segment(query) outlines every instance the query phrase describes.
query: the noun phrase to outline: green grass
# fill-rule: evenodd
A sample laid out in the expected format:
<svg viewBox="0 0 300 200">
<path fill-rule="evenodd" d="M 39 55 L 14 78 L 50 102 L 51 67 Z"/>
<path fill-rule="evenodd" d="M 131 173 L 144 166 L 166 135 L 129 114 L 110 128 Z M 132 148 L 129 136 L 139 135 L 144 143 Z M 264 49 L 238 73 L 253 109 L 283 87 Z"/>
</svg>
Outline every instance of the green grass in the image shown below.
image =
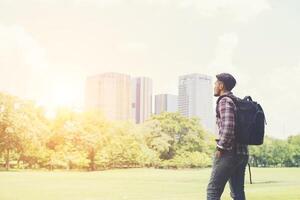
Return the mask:
<svg viewBox="0 0 300 200">
<path fill-rule="evenodd" d="M 126 170 L 116 170 L 93 172 L 0 172 L 0 200 L 206 200 L 206 187 L 210 174 L 210 169 L 188 170 L 168 170 L 146 169 L 128 169 Z M 245 187 L 248 200 L 300 200 L 300 168 L 252 168 L 252 173 L 254 184 L 250 186 L 249 182 L 248 169 L 246 175 L 246 183 Z M 228 184 L 223 195 L 223 200 L 230 200 Z"/>
</svg>

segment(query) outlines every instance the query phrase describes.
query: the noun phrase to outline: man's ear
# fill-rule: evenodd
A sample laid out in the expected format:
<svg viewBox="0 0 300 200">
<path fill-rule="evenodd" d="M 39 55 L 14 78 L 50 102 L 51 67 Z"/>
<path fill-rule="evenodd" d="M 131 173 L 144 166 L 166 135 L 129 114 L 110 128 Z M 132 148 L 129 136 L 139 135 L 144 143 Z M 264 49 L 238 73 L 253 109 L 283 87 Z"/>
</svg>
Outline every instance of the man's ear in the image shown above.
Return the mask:
<svg viewBox="0 0 300 200">
<path fill-rule="evenodd" d="M 220 90 L 224 90 L 225 88 L 224 83 L 222 82 L 220 82 L 219 87 Z"/>
</svg>

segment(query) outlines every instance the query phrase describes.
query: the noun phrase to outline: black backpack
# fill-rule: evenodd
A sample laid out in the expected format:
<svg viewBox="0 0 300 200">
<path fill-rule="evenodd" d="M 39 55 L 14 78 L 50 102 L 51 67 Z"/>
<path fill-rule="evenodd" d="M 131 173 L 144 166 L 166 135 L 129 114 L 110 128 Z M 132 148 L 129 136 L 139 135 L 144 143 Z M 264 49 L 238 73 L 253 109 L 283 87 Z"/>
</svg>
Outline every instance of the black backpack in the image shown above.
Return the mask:
<svg viewBox="0 0 300 200">
<path fill-rule="evenodd" d="M 221 99 L 225 97 L 232 99 L 237 109 L 235 121 L 236 126 L 235 127 L 235 132 L 236 142 L 241 144 L 252 145 L 259 145 L 263 144 L 264 139 L 265 127 L 266 122 L 264 112 L 260 104 L 252 100 L 251 96 L 247 96 L 243 99 L 238 98 L 231 95 L 222 95 L 217 101 L 217 105 Z"/>
</svg>

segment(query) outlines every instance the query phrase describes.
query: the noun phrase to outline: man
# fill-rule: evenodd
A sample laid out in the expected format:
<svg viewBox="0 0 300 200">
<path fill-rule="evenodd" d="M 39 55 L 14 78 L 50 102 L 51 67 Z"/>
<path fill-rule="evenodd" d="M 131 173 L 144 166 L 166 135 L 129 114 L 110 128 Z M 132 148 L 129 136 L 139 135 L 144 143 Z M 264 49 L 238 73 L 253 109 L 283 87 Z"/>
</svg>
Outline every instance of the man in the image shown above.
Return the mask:
<svg viewBox="0 0 300 200">
<path fill-rule="evenodd" d="M 245 175 L 245 171 L 248 161 L 249 156 L 248 153 L 248 146 L 240 144 L 235 141 L 235 125 L 236 107 L 232 99 L 232 98 L 236 98 L 231 91 L 236 86 L 236 80 L 231 74 L 225 73 L 216 75 L 217 80 L 215 83 L 214 92 L 214 96 L 221 98 L 216 108 L 217 116 L 217 123 L 219 131 L 219 137 L 216 141 L 216 151 L 213 164 L 211 176 L 207 189 L 207 200 L 220 200 L 222 194 L 227 181 L 229 181 L 231 193 L 231 197 L 235 200 L 245 200 L 244 183 Z M 221 97 L 225 95 L 228 96 Z"/>
</svg>

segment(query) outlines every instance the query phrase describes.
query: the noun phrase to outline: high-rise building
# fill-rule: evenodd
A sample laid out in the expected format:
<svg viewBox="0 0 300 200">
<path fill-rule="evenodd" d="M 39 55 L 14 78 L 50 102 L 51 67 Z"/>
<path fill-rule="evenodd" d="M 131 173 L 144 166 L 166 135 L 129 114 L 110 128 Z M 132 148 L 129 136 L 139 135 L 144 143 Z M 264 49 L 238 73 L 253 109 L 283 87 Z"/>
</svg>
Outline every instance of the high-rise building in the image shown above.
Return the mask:
<svg viewBox="0 0 300 200">
<path fill-rule="evenodd" d="M 159 114 L 163 112 L 177 112 L 178 110 L 178 97 L 177 95 L 167 94 L 160 94 L 155 96 L 155 114 Z"/>
<path fill-rule="evenodd" d="M 150 118 L 152 114 L 152 100 L 153 94 L 152 81 L 150 78 L 146 77 L 136 77 L 138 78 L 133 78 L 131 82 L 132 82 L 131 88 L 132 92 L 132 100 L 131 105 L 132 115 L 132 119 L 137 123 L 142 123 L 146 120 Z"/>
<path fill-rule="evenodd" d="M 131 79 L 129 75 L 122 74 L 116 73 L 105 73 L 99 75 L 88 77 L 86 83 L 86 108 L 91 109 L 98 109 L 103 112 L 108 119 L 115 120 L 131 120 L 131 105 L 130 107 L 131 101 Z"/>
<path fill-rule="evenodd" d="M 179 87 L 178 106 L 179 112 L 183 115 L 187 117 L 199 117 L 201 122 L 205 128 L 211 131 L 215 131 L 215 125 L 214 121 L 215 121 L 213 109 L 213 91 L 212 80 L 210 76 L 199 74 L 188 74 L 190 75 L 179 76 Z"/>
</svg>

